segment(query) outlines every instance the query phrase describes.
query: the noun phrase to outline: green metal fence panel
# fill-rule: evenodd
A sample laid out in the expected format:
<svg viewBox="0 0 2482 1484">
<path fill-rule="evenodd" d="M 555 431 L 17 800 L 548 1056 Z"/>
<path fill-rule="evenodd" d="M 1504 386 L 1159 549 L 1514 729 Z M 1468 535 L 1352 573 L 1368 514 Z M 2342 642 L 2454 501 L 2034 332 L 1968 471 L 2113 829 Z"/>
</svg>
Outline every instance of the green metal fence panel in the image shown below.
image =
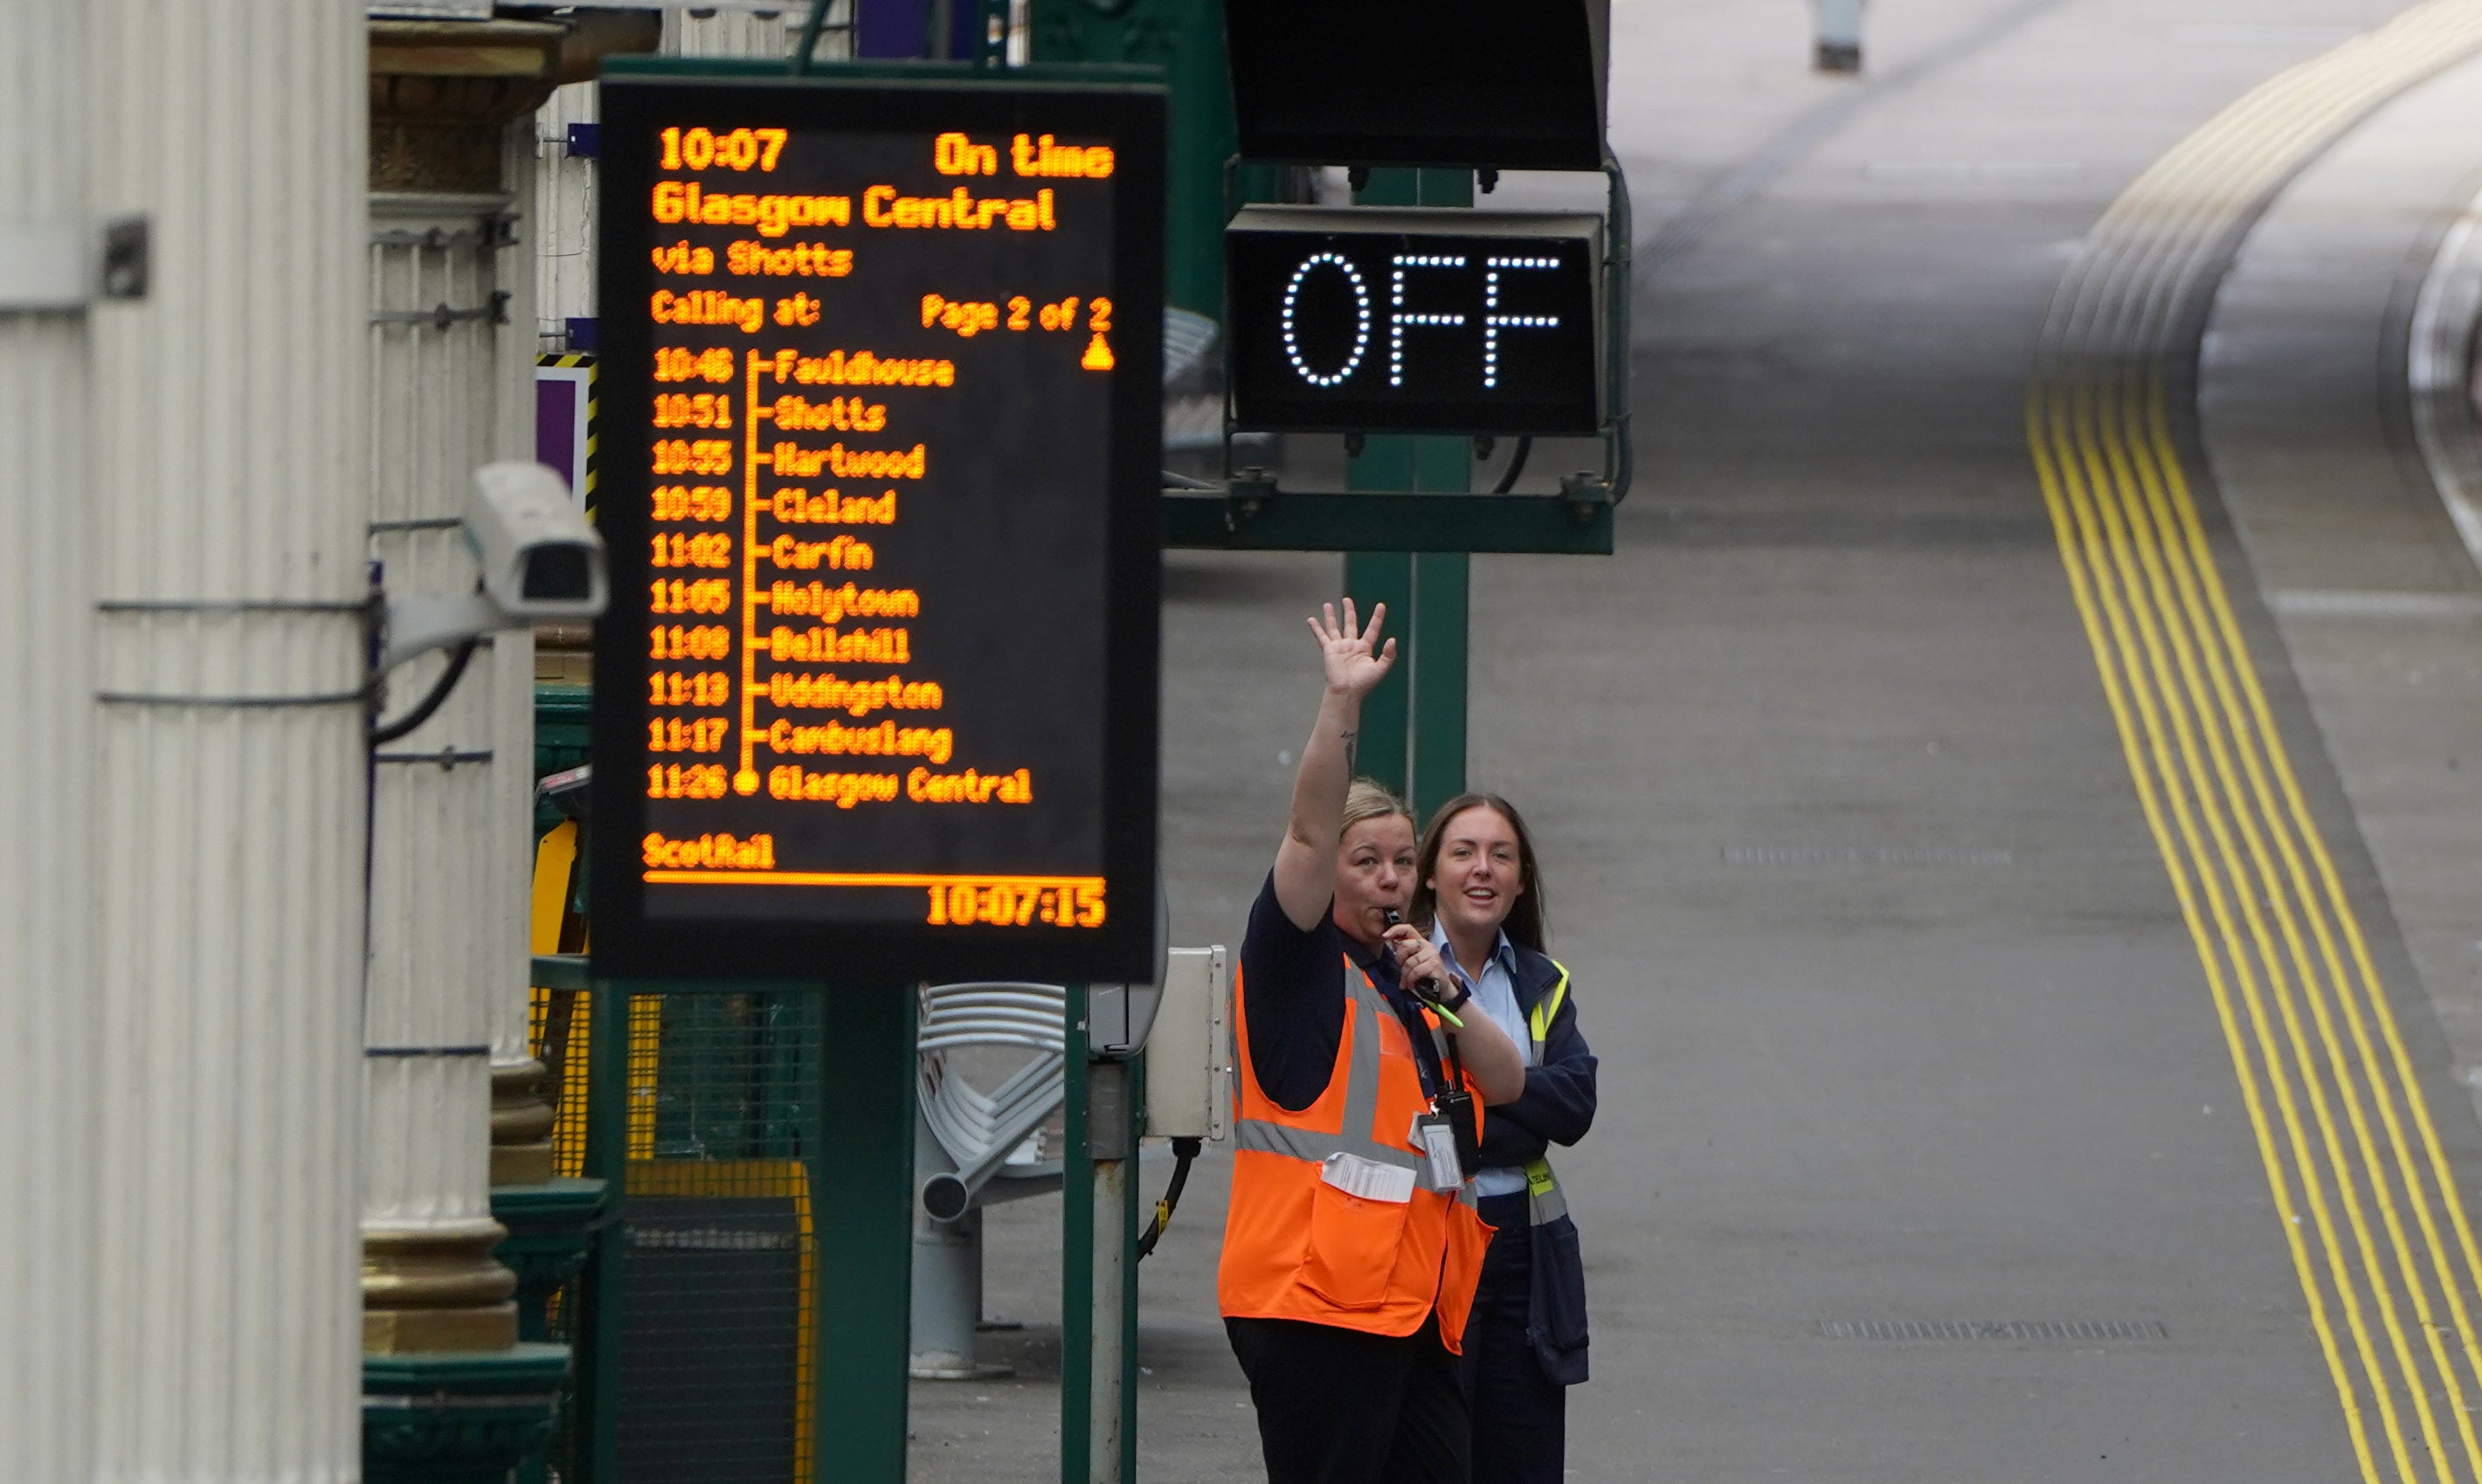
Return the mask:
<svg viewBox="0 0 2482 1484">
<path fill-rule="evenodd" d="M 820 1318 L 826 1288 L 819 1194 L 835 1175 L 823 1123 L 824 994 L 813 986 L 678 986 L 599 981 L 585 989 L 550 986 L 541 1002 L 571 1001 L 565 1057 L 586 1075 L 567 1080 L 557 1150 L 564 1135 L 577 1140 L 583 1168 L 616 1185 L 615 1209 L 583 1276 L 557 1298 L 554 1321 L 573 1326 L 580 1371 L 577 1404 L 550 1477 L 604 1484 L 808 1484 L 821 1475 Z M 570 960 L 539 960 L 538 978 L 566 979 Z"/>
<path fill-rule="evenodd" d="M 816 1473 L 819 1399 L 814 1351 L 820 1259 L 814 1199 L 825 1174 L 819 1082 L 822 1001 L 816 989 L 784 987 L 720 992 L 700 989 L 631 996 L 629 1006 L 627 1190 L 620 1211 L 624 1249 L 623 1301 L 616 1350 L 619 1479 L 623 1484 L 795 1484 Z"/>
</svg>

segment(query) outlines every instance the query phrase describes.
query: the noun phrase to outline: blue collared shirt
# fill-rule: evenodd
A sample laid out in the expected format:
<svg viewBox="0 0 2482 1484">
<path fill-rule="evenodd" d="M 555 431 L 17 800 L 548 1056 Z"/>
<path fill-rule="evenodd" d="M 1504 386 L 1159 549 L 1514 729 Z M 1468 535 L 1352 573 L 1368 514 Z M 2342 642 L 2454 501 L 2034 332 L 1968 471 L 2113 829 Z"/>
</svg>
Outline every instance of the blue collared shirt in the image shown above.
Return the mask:
<svg viewBox="0 0 2482 1484">
<path fill-rule="evenodd" d="M 1504 932 L 1500 933 L 1478 981 L 1468 976 L 1450 948 L 1443 927 L 1435 925 L 1430 939 L 1462 987 L 1473 994 L 1473 1004 L 1483 1009 L 1516 1044 L 1528 1068 L 1536 1063 L 1526 1015 L 1514 991 L 1515 950 Z M 1489 1167 L 1477 1174 L 1473 1189 L 1478 1198 L 1523 1192 L 1528 1185 L 1522 1167 Z"/>
</svg>

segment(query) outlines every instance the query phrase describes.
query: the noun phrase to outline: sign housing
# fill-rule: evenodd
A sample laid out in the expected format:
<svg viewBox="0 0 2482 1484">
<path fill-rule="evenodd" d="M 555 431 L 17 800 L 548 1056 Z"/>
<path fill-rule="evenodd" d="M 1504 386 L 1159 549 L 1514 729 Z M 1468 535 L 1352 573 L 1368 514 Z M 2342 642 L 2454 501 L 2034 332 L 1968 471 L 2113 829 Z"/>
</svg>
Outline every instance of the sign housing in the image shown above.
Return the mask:
<svg viewBox="0 0 2482 1484">
<path fill-rule="evenodd" d="M 1591 214 L 1509 214 L 1436 208 L 1317 208 L 1251 206 L 1236 215 L 1227 232 L 1230 419 L 1234 428 L 1270 430 L 1592 435 L 1604 425 L 1601 221 Z"/>
</svg>

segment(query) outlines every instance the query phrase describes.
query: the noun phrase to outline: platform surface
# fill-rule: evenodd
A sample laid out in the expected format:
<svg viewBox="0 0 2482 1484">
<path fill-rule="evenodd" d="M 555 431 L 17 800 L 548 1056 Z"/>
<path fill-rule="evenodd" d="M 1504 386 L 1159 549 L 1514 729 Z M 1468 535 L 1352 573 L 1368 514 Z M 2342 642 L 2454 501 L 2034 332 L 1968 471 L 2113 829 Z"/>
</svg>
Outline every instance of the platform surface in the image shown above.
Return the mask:
<svg viewBox="0 0 2482 1484">
<path fill-rule="evenodd" d="M 1639 188 L 1638 480 L 1608 558 L 1480 558 L 1474 566 L 1472 783 L 1514 797 L 1543 844 L 1553 934 L 1603 1068 L 1596 1133 L 1561 1164 L 1587 1250 L 1596 1380 L 1571 1393 L 1569 1477 L 1586 1481 L 2344 1480 L 2361 1477 L 2203 972 L 2131 783 L 2027 453 L 2023 397 L 2046 309 L 2080 238 L 2137 173 L 2246 90 L 2404 9 L 2381 0 L 1939 0 L 1870 7 L 1861 81 L 1809 74 L 1808 8 L 1791 0 L 1648 0 L 1615 8 L 1613 140 Z M 2458 1079 L 2482 1053 L 2472 894 L 2451 878 L 2481 820 L 2471 728 L 2454 766 L 2405 761 L 2475 716 L 2400 676 L 2448 666 L 2475 692 L 2472 627 L 2421 636 L 2366 618 L 2301 617 L 2282 593 L 2388 586 L 2349 565 L 2358 540 L 2422 541 L 2423 591 L 2482 587 L 2418 519 L 2318 525 L 2319 552 L 2281 554 L 2257 528 L 2339 488 L 2251 442 L 2300 341 L 2220 341 L 2205 428 L 2237 526 L 2217 530 L 2280 724 L 2365 926 L 2448 1153 L 2467 1176 L 2482 1135 Z M 1175 553 L 1167 557 L 1166 835 L 1176 943 L 1233 943 L 1274 847 L 1316 685 L 1300 617 L 1337 587 L 1336 558 Z M 1228 1163 L 1211 1153 L 1143 1283 L 1141 1477 L 1174 1482 L 1260 1478 L 1254 1420 L 1212 1302 Z M 1017 1379 L 914 1387 L 912 1477 L 937 1483 L 1056 1478 L 1057 1205 L 1046 1198 L 992 1214 L 988 1308 L 1028 1327 L 984 1340 Z M 2349 207 L 2393 220 L 2409 251 L 2458 184 L 2445 164 L 2389 172 L 2375 128 L 2345 144 L 2395 195 Z M 2386 254 L 2366 237 L 2260 294 L 2296 306 L 2324 284 L 2337 334 L 2388 306 L 2349 276 Z M 2337 458 L 2370 456 L 2349 419 L 2317 432 Z"/>
</svg>

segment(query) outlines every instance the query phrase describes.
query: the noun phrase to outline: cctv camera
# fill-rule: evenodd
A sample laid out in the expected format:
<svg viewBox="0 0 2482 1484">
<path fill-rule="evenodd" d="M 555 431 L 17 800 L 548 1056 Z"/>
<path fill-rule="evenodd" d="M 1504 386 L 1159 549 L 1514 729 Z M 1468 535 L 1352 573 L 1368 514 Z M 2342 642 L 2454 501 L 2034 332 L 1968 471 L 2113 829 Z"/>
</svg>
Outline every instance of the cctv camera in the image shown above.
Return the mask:
<svg viewBox="0 0 2482 1484">
<path fill-rule="evenodd" d="M 482 570 L 477 591 L 454 595 L 387 594 L 385 606 L 385 638 L 379 667 L 383 672 L 428 650 L 462 644 L 486 635 L 544 620 L 594 618 L 607 604 L 608 581 L 602 540 L 570 502 L 566 486 L 553 471 L 540 464 L 509 460 L 478 469 L 462 528 Z"/>
<path fill-rule="evenodd" d="M 520 622 L 593 618 L 600 613 L 608 598 L 603 541 L 571 501 L 563 480 L 540 462 L 504 461 L 486 465 L 477 471 L 464 523 L 465 534 L 481 564 L 484 592 L 509 619 Z"/>
</svg>

